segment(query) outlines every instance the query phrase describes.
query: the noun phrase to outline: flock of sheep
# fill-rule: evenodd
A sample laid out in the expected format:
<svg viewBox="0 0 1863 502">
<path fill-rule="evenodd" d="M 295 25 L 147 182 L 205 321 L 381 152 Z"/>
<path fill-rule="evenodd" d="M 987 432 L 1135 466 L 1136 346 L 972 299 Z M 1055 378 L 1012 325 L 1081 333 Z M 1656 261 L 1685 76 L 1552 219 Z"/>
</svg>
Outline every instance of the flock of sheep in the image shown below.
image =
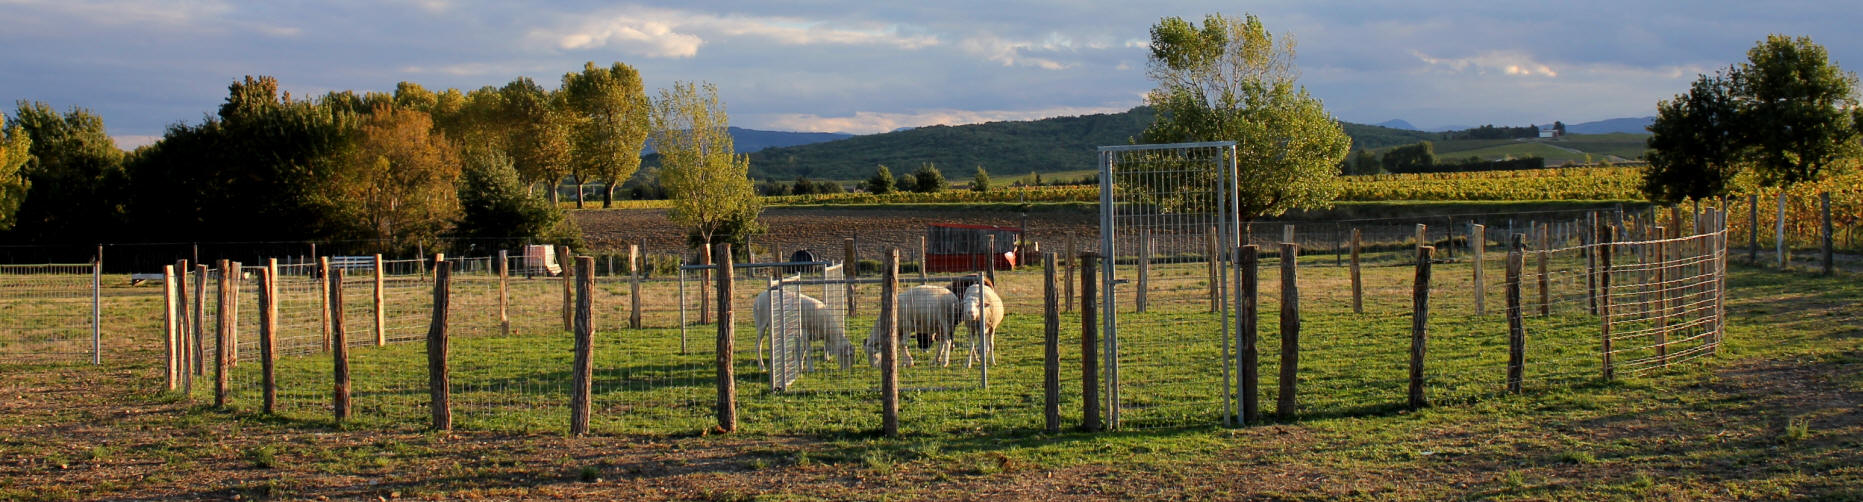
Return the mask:
<svg viewBox="0 0 1863 502">
<path fill-rule="evenodd" d="M 972 342 L 966 367 L 976 364 L 986 357 L 991 365 L 995 363 L 995 332 L 1004 315 L 1004 304 L 989 279 L 972 276 L 958 279 L 946 286 L 919 285 L 900 291 L 897 300 L 899 307 L 895 332 L 899 339 L 899 347 L 906 348 L 909 337 L 915 337 L 922 351 L 937 345 L 936 365 L 948 366 L 950 353 L 955 345 L 955 333 L 958 326 L 968 326 Z M 827 357 L 847 370 L 852 364 L 854 350 L 846 335 L 843 317 L 815 298 L 798 294 L 799 301 L 778 306 L 796 310 L 785 313 L 801 319 L 800 327 L 807 341 L 824 343 Z M 757 336 L 758 368 L 764 368 L 764 344 L 772 326 L 771 291 L 766 290 L 755 297 L 753 315 Z M 871 366 L 879 367 L 883 327 L 877 321 L 863 345 Z M 906 366 L 916 364 L 910 349 L 902 351 Z"/>
</svg>

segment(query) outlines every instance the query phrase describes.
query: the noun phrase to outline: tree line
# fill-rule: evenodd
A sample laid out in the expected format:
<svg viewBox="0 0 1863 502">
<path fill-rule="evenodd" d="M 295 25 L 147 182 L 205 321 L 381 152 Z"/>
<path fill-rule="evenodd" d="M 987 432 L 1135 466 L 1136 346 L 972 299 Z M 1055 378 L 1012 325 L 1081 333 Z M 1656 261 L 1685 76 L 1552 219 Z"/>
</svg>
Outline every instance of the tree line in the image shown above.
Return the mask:
<svg viewBox="0 0 1863 502">
<path fill-rule="evenodd" d="M 605 184 L 604 202 L 611 202 L 616 188 L 637 174 L 643 145 L 651 134 L 664 160 L 647 195 L 700 199 L 705 207 L 679 206 L 674 217 L 709 239 L 726 220 L 754 230 L 755 208 L 734 199 L 749 190 L 745 159 L 733 153 L 722 106 L 713 87 L 682 83 L 650 100 L 635 69 L 621 62 L 604 67 L 589 63 L 578 72 L 565 73 L 558 88 L 551 90 L 524 76 L 499 87 L 434 92 L 404 81 L 391 93 L 341 91 L 305 99 L 281 92 L 276 78 L 249 76 L 232 83 L 217 113 L 196 124 L 173 124 L 155 144 L 124 153 L 105 135 L 102 118 L 80 107 L 61 113 L 44 103 L 20 101 L 0 142 L 0 236 L 10 243 L 358 241 L 390 254 L 433 248 L 441 240 L 500 247 L 522 242 L 575 243 L 581 234 L 558 208 L 556 190 L 535 190 L 568 179 Z"/>
</svg>

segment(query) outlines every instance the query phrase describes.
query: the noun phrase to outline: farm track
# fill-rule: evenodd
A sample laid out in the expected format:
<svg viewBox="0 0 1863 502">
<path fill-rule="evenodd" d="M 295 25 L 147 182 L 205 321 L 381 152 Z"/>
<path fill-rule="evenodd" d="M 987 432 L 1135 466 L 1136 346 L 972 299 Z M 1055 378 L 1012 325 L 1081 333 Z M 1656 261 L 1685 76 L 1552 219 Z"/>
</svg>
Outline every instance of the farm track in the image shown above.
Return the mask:
<svg viewBox="0 0 1863 502">
<path fill-rule="evenodd" d="M 349 430 L 218 411 L 158 395 L 153 351 L 130 352 L 104 367 L 9 367 L 0 390 L 0 499 L 375 499 L 745 499 L 765 495 L 787 498 L 1004 500 L 1450 498 L 1614 499 L 1858 498 L 1863 491 L 1863 319 L 1855 277 L 1828 279 L 1744 269 L 1735 274 L 1729 352 L 1702 369 L 1686 369 L 1651 378 L 1398 414 L 1329 419 L 1237 429 L 1194 429 L 1054 437 L 878 440 L 862 436 L 811 437 L 750 435 L 660 438 L 471 432 L 445 434 Z"/>
</svg>

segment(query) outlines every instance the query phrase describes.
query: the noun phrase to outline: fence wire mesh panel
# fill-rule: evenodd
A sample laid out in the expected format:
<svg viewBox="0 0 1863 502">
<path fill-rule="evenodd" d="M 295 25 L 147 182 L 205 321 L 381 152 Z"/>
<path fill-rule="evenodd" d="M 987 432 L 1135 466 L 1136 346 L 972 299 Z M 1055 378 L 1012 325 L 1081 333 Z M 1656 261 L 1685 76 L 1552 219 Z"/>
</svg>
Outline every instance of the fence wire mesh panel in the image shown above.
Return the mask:
<svg viewBox="0 0 1863 502">
<path fill-rule="evenodd" d="M 1231 423 L 1231 307 L 1227 287 L 1232 268 L 1227 258 L 1237 240 L 1235 145 L 1228 142 L 1100 148 L 1101 192 L 1101 252 L 1106 260 L 1103 276 L 1106 408 L 1110 424 L 1117 429 Z"/>
<path fill-rule="evenodd" d="M 93 292 L 93 264 L 48 264 L 44 265 L 0 265 L 0 364 L 37 364 L 91 362 L 95 355 L 93 343 Z"/>
</svg>

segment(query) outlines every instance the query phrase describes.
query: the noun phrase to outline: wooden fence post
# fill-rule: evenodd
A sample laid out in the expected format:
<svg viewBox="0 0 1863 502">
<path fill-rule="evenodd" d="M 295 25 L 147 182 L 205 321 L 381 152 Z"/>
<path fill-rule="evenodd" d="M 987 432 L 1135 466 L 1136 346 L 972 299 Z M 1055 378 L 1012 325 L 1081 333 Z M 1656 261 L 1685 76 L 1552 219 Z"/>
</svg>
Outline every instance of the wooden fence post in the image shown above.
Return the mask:
<svg viewBox="0 0 1863 502">
<path fill-rule="evenodd" d="M 1595 315 L 1599 314 L 1598 303 L 1599 294 L 1598 285 L 1598 264 L 1597 247 L 1599 232 L 1599 218 L 1595 211 L 1589 213 L 1589 219 L 1586 226 L 1582 231 L 1582 242 L 1585 246 L 1587 294 L 1588 308 L 1590 314 Z"/>
<path fill-rule="evenodd" d="M 1599 251 L 1601 272 L 1599 280 L 1600 290 L 1599 304 L 1601 323 L 1601 359 L 1602 377 L 1607 381 L 1614 380 L 1612 326 L 1613 304 L 1613 294 L 1611 290 L 1613 268 L 1612 264 L 1615 228 L 1606 227 L 1611 231 L 1602 235 Z"/>
<path fill-rule="evenodd" d="M 557 252 L 562 271 L 561 275 L 562 291 L 561 313 L 564 331 L 574 331 L 574 282 L 576 273 L 574 259 L 568 246 L 559 246 Z"/>
<path fill-rule="evenodd" d="M 1659 264 L 1654 272 L 1656 284 L 1655 301 L 1656 309 L 1654 334 L 1657 357 L 1659 366 L 1667 367 L 1667 350 L 1671 293 L 1670 288 L 1670 281 L 1680 280 L 1680 276 L 1672 271 L 1675 261 L 1670 258 L 1679 249 L 1668 241 L 1659 241 L 1654 244 L 1654 253 Z M 1656 230 L 1659 235 L 1667 237 L 1666 228 L 1657 225 Z"/>
<path fill-rule="evenodd" d="M 1073 312 L 1075 302 L 1075 289 L 1074 282 L 1076 261 L 1078 256 L 1076 249 L 1076 234 L 1070 231 L 1066 233 L 1065 253 L 1060 259 L 1062 260 L 1065 274 L 1063 281 L 1063 307 L 1065 312 Z"/>
<path fill-rule="evenodd" d="M 224 259 L 219 261 L 220 271 L 216 294 L 216 336 L 215 359 L 215 392 L 214 407 L 225 407 L 228 399 L 228 359 L 232 354 L 228 346 L 232 324 L 230 304 L 230 262 Z"/>
<path fill-rule="evenodd" d="M 1429 243 L 1426 224 L 1418 223 L 1415 230 L 1415 247 L 1421 247 L 1429 245 Z"/>
<path fill-rule="evenodd" d="M 1834 231 L 1831 207 L 1831 192 L 1820 192 L 1822 225 L 1821 229 L 1822 273 L 1827 276 L 1834 274 Z"/>
<path fill-rule="evenodd" d="M 1220 256 L 1219 240 L 1217 234 L 1217 227 L 1209 226 L 1205 235 L 1207 291 L 1210 313 L 1218 313 L 1222 307 L 1222 300 L 1218 285 L 1221 277 Z"/>
<path fill-rule="evenodd" d="M 1152 232 L 1148 229 L 1140 231 L 1137 286 L 1135 293 L 1135 312 L 1142 313 L 1147 311 L 1148 303 L 1149 281 L 1152 257 Z"/>
<path fill-rule="evenodd" d="M 243 278 L 243 266 L 241 262 L 234 261 L 230 263 L 230 276 L 222 279 L 230 281 L 228 285 L 224 303 L 228 312 L 228 321 L 226 345 L 227 353 L 227 364 L 229 368 L 237 367 L 239 360 L 239 316 L 241 285 Z"/>
<path fill-rule="evenodd" d="M 1239 383 L 1242 421 L 1246 424 L 1258 423 L 1260 419 L 1258 325 L 1259 248 L 1253 244 L 1239 246 L 1239 263 L 1241 278 L 1238 284 L 1240 307 L 1237 314 L 1238 324 L 1240 367 L 1238 371 L 1241 379 Z M 1354 266 L 1357 262 L 1357 248 L 1354 247 Z M 1358 228 L 1353 230 L 1355 242 L 1358 236 Z"/>
<path fill-rule="evenodd" d="M 630 304 L 629 327 L 633 329 L 642 329 L 641 271 L 640 254 L 639 256 L 640 244 L 629 245 L 628 269 L 630 284 Z"/>
<path fill-rule="evenodd" d="M 856 299 L 856 282 L 852 280 L 858 276 L 859 268 L 855 238 L 844 238 L 844 245 L 845 258 L 843 270 L 844 276 L 849 279 L 846 283 L 846 300 L 847 316 L 857 316 L 859 302 Z"/>
<path fill-rule="evenodd" d="M 1549 263 L 1552 250 L 1547 226 L 1543 222 L 1538 228 L 1537 279 L 1539 298 L 1538 307 L 1539 315 L 1543 317 L 1550 316 L 1551 299 L 1550 294 L 1550 280 Z"/>
<path fill-rule="evenodd" d="M 1057 261 L 1055 253 L 1047 253 L 1042 256 L 1043 263 L 1044 332 L 1044 432 L 1051 434 L 1058 433 L 1060 428 L 1059 401 L 1060 396 L 1059 363 L 1060 301 L 1057 283 Z"/>
<path fill-rule="evenodd" d="M 1363 297 L 1362 280 L 1360 268 L 1361 261 L 1362 231 L 1355 226 L 1350 232 L 1350 278 L 1352 294 L 1352 303 L 1354 314 L 1363 314 Z"/>
<path fill-rule="evenodd" d="M 1082 376 L 1083 416 L 1082 430 L 1093 432 L 1102 430 L 1099 372 L 1099 341 L 1098 337 L 1099 321 L 1097 313 L 1099 306 L 1097 290 L 1098 280 L 1097 268 L 1100 256 L 1092 251 L 1078 255 L 1081 274 L 1080 284 L 1081 288 Z"/>
<path fill-rule="evenodd" d="M 1281 306 L 1280 326 L 1281 348 L 1279 385 L 1276 412 L 1279 419 L 1290 420 L 1295 416 L 1300 324 L 1297 277 L 1297 260 L 1291 258 L 1298 255 L 1298 245 L 1291 243 L 1282 243 L 1280 247 L 1281 257 Z M 1419 236 L 1423 227 L 1419 224 Z"/>
<path fill-rule="evenodd" d="M 1469 239 L 1470 254 L 1473 267 L 1473 292 L 1476 316 L 1485 315 L 1485 300 L 1486 296 L 1485 281 L 1485 250 L 1486 246 L 1485 231 L 1485 225 L 1471 223 Z"/>
<path fill-rule="evenodd" d="M 190 369 L 195 365 L 190 348 L 194 343 L 194 324 L 190 297 L 188 291 L 188 275 L 193 269 L 187 260 L 178 260 L 174 267 L 175 277 L 176 329 L 176 345 L 174 349 L 177 367 L 177 377 L 184 395 L 191 395 L 192 388 L 191 383 L 193 373 Z"/>
<path fill-rule="evenodd" d="M 920 245 L 918 249 L 919 278 L 921 279 L 921 285 L 927 279 L 929 264 L 927 260 L 927 246 L 928 244 L 926 236 L 920 235 Z"/>
<path fill-rule="evenodd" d="M 276 351 L 277 325 L 277 259 L 268 259 L 266 266 L 260 270 L 258 295 L 260 320 L 260 338 L 263 396 L 263 409 L 265 414 L 274 414 L 276 410 L 276 396 L 277 390 L 275 368 L 277 357 Z"/>
<path fill-rule="evenodd" d="M 340 423 L 351 418 L 350 393 L 350 378 L 347 337 L 345 328 L 342 290 L 345 271 L 341 266 L 329 271 L 327 278 L 330 296 L 332 346 L 334 389 L 332 401 L 335 421 Z"/>
<path fill-rule="evenodd" d="M 373 286 L 372 295 L 374 308 L 373 312 L 374 320 L 373 331 L 376 346 L 386 346 L 386 336 L 385 323 L 386 319 L 385 306 L 385 291 L 384 274 L 385 265 L 381 254 L 374 254 L 373 259 Z"/>
<path fill-rule="evenodd" d="M 1412 409 L 1425 407 L 1429 405 L 1425 390 L 1424 362 L 1427 343 L 1427 331 L 1429 312 L 1429 291 L 1431 279 L 1431 255 L 1435 247 L 1429 246 L 1422 246 L 1417 248 L 1418 259 L 1413 290 L 1413 312 L 1409 370 L 1408 404 Z"/>
<path fill-rule="evenodd" d="M 734 432 L 737 426 L 736 391 L 733 362 L 735 317 L 732 308 L 734 270 L 729 243 L 719 245 L 715 260 L 708 260 L 717 264 L 716 285 L 718 299 L 718 319 L 716 345 L 717 405 L 716 409 L 719 432 Z"/>
<path fill-rule="evenodd" d="M 174 265 L 166 265 L 164 269 L 163 294 L 164 304 L 165 380 L 166 390 L 173 391 L 179 387 L 182 359 L 180 355 L 179 321 L 177 309 L 177 291 Z"/>
<path fill-rule="evenodd" d="M 898 286 L 899 252 L 897 248 L 890 248 L 886 255 L 886 262 L 882 272 L 881 303 L 876 324 L 881 327 L 878 336 L 881 336 L 881 380 L 883 432 L 886 436 L 895 438 L 899 436 L 899 386 L 897 356 L 899 336 L 897 332 L 898 320 Z"/>
<path fill-rule="evenodd" d="M 498 315 L 500 323 L 500 328 L 502 336 L 509 336 L 511 332 L 508 310 L 508 290 L 509 268 L 508 251 L 501 249 L 498 254 L 498 262 L 496 268 L 498 280 Z"/>
<path fill-rule="evenodd" d="M 321 324 L 322 338 L 322 351 L 327 352 L 332 351 L 332 334 L 334 323 L 332 305 L 332 292 L 331 287 L 333 283 L 329 280 L 331 272 L 329 257 L 318 257 L 318 271 L 317 275 L 320 291 Z"/>
<path fill-rule="evenodd" d="M 587 256 L 577 256 L 575 260 L 576 303 L 574 325 L 575 352 L 572 371 L 572 384 L 570 400 L 570 434 L 578 436 L 589 434 L 592 393 L 592 345 L 593 341 L 592 296 L 594 289 L 594 258 Z M 728 296 L 720 295 L 720 305 L 729 305 Z"/>
<path fill-rule="evenodd" d="M 1524 264 L 1525 240 L 1523 234 L 1513 234 L 1510 238 L 1506 269 L 1506 296 L 1509 333 L 1509 356 L 1507 370 L 1507 392 L 1517 394 L 1522 392 L 1524 373 L 1524 353 L 1525 339 L 1524 320 L 1521 289 Z"/>
<path fill-rule="evenodd" d="M 448 431 L 452 429 L 452 415 L 450 405 L 450 340 L 448 330 L 448 315 L 450 304 L 450 282 L 451 268 L 449 262 L 437 261 L 434 270 L 435 277 L 433 294 L 432 317 L 427 335 L 427 354 L 433 430 Z"/>
</svg>

